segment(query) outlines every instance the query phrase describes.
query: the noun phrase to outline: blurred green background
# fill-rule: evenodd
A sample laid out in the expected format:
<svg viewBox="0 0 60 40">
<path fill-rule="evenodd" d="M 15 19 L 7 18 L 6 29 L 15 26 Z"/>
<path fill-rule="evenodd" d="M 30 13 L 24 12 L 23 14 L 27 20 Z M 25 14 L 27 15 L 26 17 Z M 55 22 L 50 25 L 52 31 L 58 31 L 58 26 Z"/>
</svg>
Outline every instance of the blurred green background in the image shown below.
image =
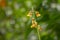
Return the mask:
<svg viewBox="0 0 60 40">
<path fill-rule="evenodd" d="M 27 17 L 27 15 L 29 11 L 29 9 L 30 11 L 33 6 L 34 10 L 39 11 L 41 15 L 41 17 L 36 18 L 37 21 L 41 26 L 43 30 L 40 32 L 41 40 L 60 40 L 60 0 L 0 0 L 0 40 L 38 40 L 36 29 L 31 29 L 30 25 L 31 27 L 31 18 Z"/>
</svg>

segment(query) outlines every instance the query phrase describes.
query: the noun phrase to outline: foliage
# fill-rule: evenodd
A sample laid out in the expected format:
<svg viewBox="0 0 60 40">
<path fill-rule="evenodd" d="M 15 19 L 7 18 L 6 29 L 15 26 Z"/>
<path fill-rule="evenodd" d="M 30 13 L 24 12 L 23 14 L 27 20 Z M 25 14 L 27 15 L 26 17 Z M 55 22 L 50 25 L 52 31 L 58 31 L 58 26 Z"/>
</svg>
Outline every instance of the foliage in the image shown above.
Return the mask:
<svg viewBox="0 0 60 40">
<path fill-rule="evenodd" d="M 41 32 L 40 31 L 41 40 L 60 40 L 60 0 L 5 0 L 7 1 L 2 0 L 2 3 L 0 0 L 0 40 L 38 40 L 36 29 L 30 27 L 31 25 L 31 18 L 27 17 L 28 12 L 30 11 L 33 6 L 34 10 L 39 11 L 39 12 L 41 15 L 41 17 L 36 18 L 37 21 L 41 26 L 43 28 Z"/>
</svg>

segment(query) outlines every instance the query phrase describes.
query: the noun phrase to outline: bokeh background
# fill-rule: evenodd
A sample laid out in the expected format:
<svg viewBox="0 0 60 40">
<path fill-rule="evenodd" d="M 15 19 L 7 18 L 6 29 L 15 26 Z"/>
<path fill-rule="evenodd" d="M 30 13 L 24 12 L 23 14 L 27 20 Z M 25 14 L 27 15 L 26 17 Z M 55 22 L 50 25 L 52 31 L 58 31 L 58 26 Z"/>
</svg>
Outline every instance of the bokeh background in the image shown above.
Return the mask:
<svg viewBox="0 0 60 40">
<path fill-rule="evenodd" d="M 40 31 L 41 40 L 60 40 L 60 0 L 0 0 L 0 40 L 38 40 L 36 29 L 30 27 L 31 25 L 31 18 L 29 17 L 27 17 L 28 12 L 30 11 L 33 6 L 34 10 L 39 11 L 39 13 L 42 15 L 40 17 L 36 18 L 38 23 L 41 25 L 42 29 L 41 33 Z"/>
</svg>

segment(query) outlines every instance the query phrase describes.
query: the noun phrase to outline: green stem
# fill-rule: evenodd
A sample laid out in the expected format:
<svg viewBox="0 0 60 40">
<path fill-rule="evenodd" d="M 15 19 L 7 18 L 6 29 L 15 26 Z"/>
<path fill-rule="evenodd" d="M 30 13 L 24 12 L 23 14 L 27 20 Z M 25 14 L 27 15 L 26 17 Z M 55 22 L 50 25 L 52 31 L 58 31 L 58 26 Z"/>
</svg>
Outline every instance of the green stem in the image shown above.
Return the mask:
<svg viewBox="0 0 60 40">
<path fill-rule="evenodd" d="M 40 33 L 38 27 L 37 27 L 38 39 L 41 40 L 40 35 Z"/>
</svg>

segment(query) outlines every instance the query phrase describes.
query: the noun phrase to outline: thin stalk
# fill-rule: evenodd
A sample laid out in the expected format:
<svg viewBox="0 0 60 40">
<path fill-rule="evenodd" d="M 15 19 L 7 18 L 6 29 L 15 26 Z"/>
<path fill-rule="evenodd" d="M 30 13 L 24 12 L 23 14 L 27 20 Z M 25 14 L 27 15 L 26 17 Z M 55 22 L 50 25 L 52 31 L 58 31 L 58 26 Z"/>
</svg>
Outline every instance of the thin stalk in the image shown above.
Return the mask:
<svg viewBox="0 0 60 40">
<path fill-rule="evenodd" d="M 37 28 L 38 39 L 41 40 L 40 35 L 40 33 L 38 27 Z"/>
</svg>

